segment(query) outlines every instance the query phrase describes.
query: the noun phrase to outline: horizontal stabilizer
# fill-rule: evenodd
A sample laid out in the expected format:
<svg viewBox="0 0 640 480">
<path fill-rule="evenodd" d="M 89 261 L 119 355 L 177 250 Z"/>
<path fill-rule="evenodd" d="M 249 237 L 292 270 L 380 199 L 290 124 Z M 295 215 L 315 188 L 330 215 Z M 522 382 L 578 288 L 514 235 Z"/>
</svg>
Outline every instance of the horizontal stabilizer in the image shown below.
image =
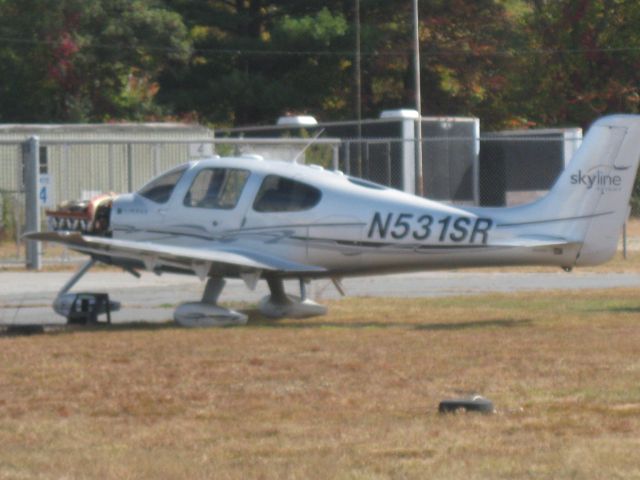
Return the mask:
<svg viewBox="0 0 640 480">
<path fill-rule="evenodd" d="M 316 273 L 325 271 L 325 268 L 296 263 L 282 258 L 240 248 L 215 245 L 205 248 L 183 247 L 151 242 L 135 241 L 87 236 L 72 232 L 32 232 L 24 235 L 25 239 L 61 243 L 74 250 L 87 254 L 137 260 L 143 262 L 151 269 L 155 266 L 169 265 L 174 266 L 179 265 L 191 270 L 193 262 L 208 262 L 212 264 L 221 264 L 239 267 L 244 270 L 249 269 L 256 269 L 290 274 L 295 273 Z"/>
</svg>

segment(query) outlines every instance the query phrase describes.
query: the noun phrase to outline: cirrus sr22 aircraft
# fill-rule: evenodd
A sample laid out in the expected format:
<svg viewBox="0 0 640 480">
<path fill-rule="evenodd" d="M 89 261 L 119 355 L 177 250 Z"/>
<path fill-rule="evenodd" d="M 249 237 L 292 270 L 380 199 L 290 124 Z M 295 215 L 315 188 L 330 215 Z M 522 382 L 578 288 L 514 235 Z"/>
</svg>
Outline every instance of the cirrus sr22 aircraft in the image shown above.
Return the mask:
<svg viewBox="0 0 640 480">
<path fill-rule="evenodd" d="M 302 317 L 327 313 L 325 308 L 307 298 L 305 284 L 312 279 L 331 278 L 340 291 L 340 277 L 409 271 L 502 265 L 555 265 L 568 270 L 576 266 L 601 264 L 615 254 L 619 234 L 629 211 L 628 206 L 640 155 L 640 116 L 618 115 L 601 118 L 590 129 L 578 151 L 547 196 L 529 204 L 507 208 L 460 207 L 432 201 L 314 166 L 240 158 L 213 158 L 187 163 L 157 177 L 134 193 L 115 196 L 102 209 L 100 219 L 79 232 L 64 228 L 51 232 L 26 234 L 27 239 L 59 242 L 92 258 L 63 289 L 53 305 L 57 312 L 67 316 L 76 296 L 67 291 L 96 262 L 119 266 L 136 274 L 138 269 L 193 274 L 207 281 L 201 301 L 180 304 L 173 315 L 180 325 L 191 326 L 246 324 L 247 316 L 217 304 L 226 277 L 241 278 L 251 290 L 261 278 L 267 281 L 271 293 L 260 302 L 259 311 L 270 317 Z M 285 294 L 283 279 L 300 279 L 300 296 Z"/>
</svg>

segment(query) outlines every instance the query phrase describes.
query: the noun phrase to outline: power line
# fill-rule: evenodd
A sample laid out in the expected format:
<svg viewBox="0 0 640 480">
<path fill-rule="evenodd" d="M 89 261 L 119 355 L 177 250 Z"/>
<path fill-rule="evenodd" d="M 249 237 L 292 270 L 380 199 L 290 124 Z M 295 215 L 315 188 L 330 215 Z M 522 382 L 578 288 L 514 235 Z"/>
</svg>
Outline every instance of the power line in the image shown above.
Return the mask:
<svg viewBox="0 0 640 480">
<path fill-rule="evenodd" d="M 627 46 L 621 47 L 547 49 L 507 49 L 491 51 L 478 51 L 463 49 L 421 49 L 421 57 L 469 56 L 474 57 L 518 57 L 542 55 L 605 53 L 633 53 L 640 52 L 640 46 Z M 211 48 L 192 48 L 188 50 L 194 54 L 204 55 L 275 56 L 313 56 L 356 57 L 357 53 L 355 50 L 297 50 L 263 49 Z M 115 50 L 137 50 L 141 49 L 174 53 L 185 51 L 177 47 L 145 44 L 105 44 L 93 43 L 88 45 L 82 45 L 80 49 Z M 57 46 L 60 42 L 52 40 L 38 40 L 0 36 L 0 41 L 5 44 L 43 46 Z M 379 50 L 361 51 L 360 56 L 378 57 L 412 55 L 412 48 L 397 50 Z"/>
</svg>

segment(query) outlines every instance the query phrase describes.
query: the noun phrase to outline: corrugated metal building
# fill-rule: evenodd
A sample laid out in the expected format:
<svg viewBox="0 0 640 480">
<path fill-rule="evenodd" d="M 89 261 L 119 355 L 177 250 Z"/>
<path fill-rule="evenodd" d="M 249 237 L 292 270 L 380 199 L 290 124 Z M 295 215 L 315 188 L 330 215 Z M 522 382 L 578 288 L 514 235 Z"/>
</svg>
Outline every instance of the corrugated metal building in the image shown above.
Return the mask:
<svg viewBox="0 0 640 480">
<path fill-rule="evenodd" d="M 32 136 L 38 136 L 40 140 L 41 173 L 49 175 L 53 197 L 57 201 L 85 196 L 92 191 L 108 191 L 123 192 L 138 188 L 156 174 L 195 157 L 211 153 L 214 131 L 203 126 L 174 123 L 154 123 L 138 124 L 125 123 L 121 124 L 22 125 L 0 125 L 0 191 L 22 191 L 22 143 Z"/>
</svg>

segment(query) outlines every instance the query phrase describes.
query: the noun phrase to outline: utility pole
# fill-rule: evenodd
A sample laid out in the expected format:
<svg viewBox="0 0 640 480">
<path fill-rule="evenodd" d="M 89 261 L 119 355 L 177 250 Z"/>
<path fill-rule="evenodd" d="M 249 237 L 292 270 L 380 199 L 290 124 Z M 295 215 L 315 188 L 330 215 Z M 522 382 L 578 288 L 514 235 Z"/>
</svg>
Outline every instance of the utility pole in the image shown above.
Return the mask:
<svg viewBox="0 0 640 480">
<path fill-rule="evenodd" d="M 417 192 L 419 196 L 424 196 L 423 166 L 422 157 L 422 119 L 421 96 L 420 69 L 419 27 L 418 0 L 413 0 L 414 45 L 414 62 L 415 102 L 418 115 L 416 137 L 416 147 L 417 179 Z"/>
<path fill-rule="evenodd" d="M 360 0 L 355 0 L 355 20 L 356 48 L 355 63 L 356 105 L 357 129 L 357 176 L 362 176 L 362 109 L 361 98 L 362 94 L 361 71 L 361 42 L 360 19 Z"/>
</svg>

